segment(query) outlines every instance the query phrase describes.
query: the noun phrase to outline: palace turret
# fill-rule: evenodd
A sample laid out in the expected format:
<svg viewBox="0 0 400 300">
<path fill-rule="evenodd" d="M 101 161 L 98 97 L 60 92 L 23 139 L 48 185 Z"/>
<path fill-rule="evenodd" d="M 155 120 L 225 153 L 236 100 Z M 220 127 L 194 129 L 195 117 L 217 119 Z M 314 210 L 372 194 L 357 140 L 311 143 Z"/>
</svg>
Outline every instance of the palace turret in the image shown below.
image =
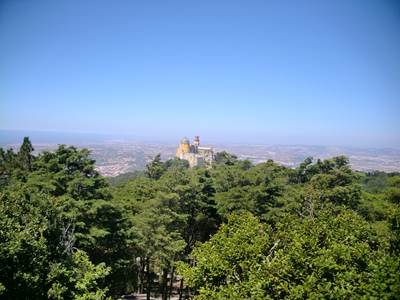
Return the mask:
<svg viewBox="0 0 400 300">
<path fill-rule="evenodd" d="M 195 136 L 193 143 L 194 144 L 190 144 L 190 141 L 185 137 L 181 140 L 176 152 L 176 157 L 187 160 L 189 163 L 190 167 L 200 166 L 204 165 L 211 166 L 214 158 L 213 149 L 210 147 L 204 147 L 200 146 L 200 140 L 199 136 Z"/>
</svg>

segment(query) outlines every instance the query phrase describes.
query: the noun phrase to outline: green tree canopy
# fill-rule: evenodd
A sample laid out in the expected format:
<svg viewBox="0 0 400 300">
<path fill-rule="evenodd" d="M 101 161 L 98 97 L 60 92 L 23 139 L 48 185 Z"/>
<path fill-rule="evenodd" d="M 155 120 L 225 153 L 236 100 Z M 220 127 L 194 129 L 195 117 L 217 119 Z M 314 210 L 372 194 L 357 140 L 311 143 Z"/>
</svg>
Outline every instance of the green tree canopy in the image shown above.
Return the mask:
<svg viewBox="0 0 400 300">
<path fill-rule="evenodd" d="M 369 224 L 354 212 L 346 211 L 336 216 L 330 211 L 325 211 L 317 218 L 297 219 L 289 218 L 280 224 L 275 232 L 262 225 L 257 218 L 247 214 L 229 216 L 227 225 L 222 225 L 219 231 L 207 242 L 197 247 L 193 252 L 194 265 L 181 265 L 180 270 L 189 285 L 197 291 L 196 299 L 321 299 L 368 298 L 395 299 L 400 291 L 400 284 L 398 272 L 400 265 L 399 257 L 390 255 L 387 241 L 379 239 Z"/>
</svg>

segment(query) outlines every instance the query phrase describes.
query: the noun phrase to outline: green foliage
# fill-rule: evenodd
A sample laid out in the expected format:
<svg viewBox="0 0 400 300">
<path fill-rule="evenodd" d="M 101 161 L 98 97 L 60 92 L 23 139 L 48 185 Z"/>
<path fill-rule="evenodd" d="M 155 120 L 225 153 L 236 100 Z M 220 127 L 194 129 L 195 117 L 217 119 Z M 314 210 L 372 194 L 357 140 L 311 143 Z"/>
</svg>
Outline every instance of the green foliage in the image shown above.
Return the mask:
<svg viewBox="0 0 400 300">
<path fill-rule="evenodd" d="M 270 243 L 269 238 L 263 225 L 253 216 L 249 212 L 241 215 L 232 214 L 228 219 L 228 224 L 223 224 L 218 231 L 211 239 L 200 246 L 196 247 L 192 254 L 195 261 L 195 267 L 191 267 L 187 264 L 180 264 L 179 270 L 186 280 L 188 285 L 199 291 L 198 299 L 224 299 L 228 298 L 237 299 L 246 299 L 252 296 L 251 287 L 247 286 L 252 275 L 263 263 L 264 258 L 268 256 L 268 250 Z"/>
<path fill-rule="evenodd" d="M 20 166 L 18 163 L 17 156 L 12 149 L 7 149 L 9 150 L 5 151 L 1 148 L 0 149 L 0 188 L 7 186 L 11 180 L 12 176 L 15 171 L 15 170 L 19 170 Z"/>
<path fill-rule="evenodd" d="M 354 209 L 359 204 L 361 197 L 361 188 L 357 181 L 358 181 L 358 175 L 351 170 L 346 157 L 336 157 L 330 160 L 319 161 L 313 166 L 318 169 L 318 173 L 312 176 L 310 180 L 311 187 L 318 195 L 320 201 L 333 203 L 337 205 L 345 205 Z"/>
<path fill-rule="evenodd" d="M 385 193 L 385 197 L 391 202 L 396 204 L 400 204 L 400 176 L 394 176 L 387 180 L 388 186 L 384 192 Z"/>
<path fill-rule="evenodd" d="M 18 152 L 0 149 L 0 280 L 0 297 L 6 299 L 103 299 L 137 291 L 146 292 L 148 297 L 157 291 L 167 300 L 177 264 L 188 288 L 185 296 L 201 299 L 343 299 L 351 298 L 394 299 L 399 295 L 400 213 L 399 198 L 400 182 L 398 174 L 353 172 L 346 157 L 315 161 L 308 157 L 297 169 L 289 169 L 270 161 L 254 165 L 225 152 L 217 153 L 216 162 L 211 168 L 201 167 L 190 169 L 187 161 L 178 159 L 162 161 L 159 154 L 147 166 L 145 171 L 108 180 L 98 174 L 88 150 L 62 145 L 52 152 L 44 152 L 35 156 L 29 139 L 25 138 Z"/>
<path fill-rule="evenodd" d="M 161 154 L 159 154 L 155 156 L 151 163 L 150 163 L 146 165 L 146 175 L 150 178 L 155 180 L 160 178 L 164 172 L 165 172 L 166 168 L 164 164 L 161 160 Z"/>
<path fill-rule="evenodd" d="M 47 293 L 48 299 L 65 299 L 88 300 L 97 300 L 106 299 L 106 288 L 100 289 L 98 287 L 98 281 L 104 279 L 111 269 L 106 267 L 104 263 L 97 265 L 93 265 L 90 261 L 86 253 L 78 250 L 79 251 L 74 252 L 66 264 L 55 263 L 50 266 L 50 270 L 47 279 L 53 283 Z"/>
<path fill-rule="evenodd" d="M 222 164 L 229 165 L 233 165 L 238 161 L 237 156 L 236 156 L 225 151 L 221 151 L 223 152 L 217 152 L 214 157 L 214 160 L 215 164 Z"/>
<path fill-rule="evenodd" d="M 216 211 L 213 199 L 214 189 L 212 185 L 212 179 L 208 170 L 195 170 L 172 169 L 160 178 L 160 188 L 163 193 L 167 193 L 177 200 L 169 205 L 178 215 L 180 219 L 177 218 L 176 226 L 178 226 L 180 232 L 186 244 L 185 256 L 193 249 L 194 245 L 197 241 L 203 241 L 208 239 L 211 233 L 215 232 L 216 228 L 219 223 L 219 218 Z"/>
<path fill-rule="evenodd" d="M 389 227 L 391 230 L 389 234 L 390 241 L 391 245 L 391 251 L 396 254 L 400 256 L 400 206 L 396 205 L 391 211 L 390 217 L 388 219 Z"/>
<path fill-rule="evenodd" d="M 178 158 L 174 158 L 166 161 L 165 161 L 164 165 L 167 170 L 174 169 L 178 169 L 182 170 L 190 168 L 189 167 L 189 163 L 187 160 L 183 160 Z"/>
<path fill-rule="evenodd" d="M 3 190 L 0 194 L 0 269 L 2 270 L 0 274 L 0 282 L 3 287 L 2 297 L 12 299 L 29 299 L 27 298 L 37 299 L 43 297 L 46 290 L 46 283 L 44 279 L 47 269 L 47 263 L 49 252 L 46 236 L 48 229 L 46 214 L 46 204 L 49 203 L 46 197 L 42 198 L 38 195 L 28 195 L 23 185 L 17 185 L 13 189 Z"/>
<path fill-rule="evenodd" d="M 287 176 L 285 172 L 285 168 L 277 165 L 271 161 L 253 167 L 248 169 L 244 169 L 239 165 L 231 167 L 223 166 L 214 170 L 214 174 L 217 192 L 215 196 L 216 206 L 220 215 L 225 217 L 232 212 L 247 211 L 268 219 L 274 208 L 281 206 L 279 198 L 283 193 L 284 186 L 287 181 Z"/>
<path fill-rule="evenodd" d="M 0 192 L 0 227 L 1 231 L 0 248 L 0 264 L 2 271 L 0 275 L 0 281 L 3 288 L 2 295 L 3 299 L 43 299 L 48 297 L 52 299 L 104 299 L 105 290 L 97 287 L 96 280 L 101 279 L 108 273 L 108 269 L 101 265 L 96 266 L 89 262 L 86 254 L 82 251 L 71 252 L 68 241 L 64 235 L 65 231 L 62 225 L 61 217 L 53 203 L 53 198 L 49 195 L 42 192 L 35 192 L 27 183 L 16 183 Z"/>
<path fill-rule="evenodd" d="M 0 228 L 3 236 L 0 258 L 4 277 L 0 280 L 5 289 L 3 293 L 6 298 L 44 298 L 52 283 L 45 279 L 50 266 L 59 266 L 73 272 L 70 266 L 71 257 L 77 248 L 86 251 L 94 264 L 105 262 L 114 268 L 109 274 L 107 279 L 112 282 L 119 270 L 115 267 L 122 258 L 131 257 L 123 238 L 125 228 L 119 208 L 112 202 L 107 183 L 94 169 L 94 161 L 89 157 L 89 153 L 86 149 L 79 150 L 74 147 L 61 146 L 53 152 L 45 152 L 36 157 L 31 156 L 32 147 L 28 139 L 24 139 L 23 145 L 17 154 L 10 150 L 5 155 L 1 167 L 6 178 L 0 196 L 2 200 L 0 208 L 1 212 Z M 71 293 L 75 289 L 70 288 Z"/>
<path fill-rule="evenodd" d="M 207 242 L 197 247 L 192 254 L 195 262 L 194 266 L 181 265 L 180 270 L 189 285 L 198 292 L 196 299 L 279 299 L 283 298 L 296 299 L 336 299 L 370 297 L 378 295 L 386 299 L 394 299 L 398 295 L 400 282 L 397 273 L 390 273 L 399 269 L 399 258 L 388 254 L 387 241 L 379 240 L 369 224 L 354 212 L 347 211 L 335 216 L 330 210 L 321 212 L 318 218 L 296 219 L 288 218 L 279 224 L 275 232 L 264 226 L 252 215 L 230 216 L 227 225 L 222 225 L 219 231 Z"/>
<path fill-rule="evenodd" d="M 384 195 L 376 194 L 363 193 L 363 196 L 360 204 L 357 209 L 362 216 L 371 222 L 375 222 L 387 220 L 390 216 L 390 213 L 394 206 L 392 203 L 390 203 Z"/>
<path fill-rule="evenodd" d="M 275 297 L 304 298 L 325 298 L 338 299 L 367 296 L 366 289 L 375 290 L 375 283 L 370 277 L 374 269 L 375 264 L 379 263 L 379 259 L 387 253 L 387 241 L 380 240 L 369 224 L 355 213 L 349 211 L 345 211 L 336 216 L 331 210 L 323 211 L 315 218 L 309 218 L 302 220 L 291 220 L 280 224 L 276 239 L 280 241 L 283 247 L 277 251 L 275 259 L 270 265 L 266 265 L 262 274 L 268 274 L 268 278 L 277 278 L 281 280 L 266 280 L 266 289 L 274 287 Z"/>
<path fill-rule="evenodd" d="M 107 177 L 108 182 L 113 186 L 115 187 L 119 185 L 123 184 L 129 181 L 145 175 L 144 171 L 132 171 L 134 172 L 129 172 L 125 173 L 112 177 Z"/>
<path fill-rule="evenodd" d="M 398 177 L 400 173 L 387 173 L 379 171 L 374 171 L 376 172 L 371 172 L 363 174 L 362 173 L 361 183 L 363 187 L 364 190 L 369 193 L 378 194 L 380 193 L 389 186 L 391 185 L 390 182 L 392 177 Z"/>
<path fill-rule="evenodd" d="M 23 170 L 31 171 L 34 158 L 35 157 L 31 153 L 35 150 L 34 149 L 28 137 L 25 137 L 19 151 L 17 155 L 18 161 L 20 165 Z"/>
</svg>

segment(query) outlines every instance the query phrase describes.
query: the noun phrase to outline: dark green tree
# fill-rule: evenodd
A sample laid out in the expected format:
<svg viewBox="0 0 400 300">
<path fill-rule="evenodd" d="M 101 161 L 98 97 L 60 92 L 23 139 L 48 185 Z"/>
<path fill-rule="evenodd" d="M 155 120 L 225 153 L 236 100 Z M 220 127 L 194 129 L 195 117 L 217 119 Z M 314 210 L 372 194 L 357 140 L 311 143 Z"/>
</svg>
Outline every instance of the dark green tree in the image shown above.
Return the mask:
<svg viewBox="0 0 400 300">
<path fill-rule="evenodd" d="M 31 171 L 34 157 L 32 153 L 34 149 L 29 139 L 29 137 L 24 137 L 23 142 L 17 155 L 19 164 L 20 164 L 22 169 L 27 171 Z"/>
<path fill-rule="evenodd" d="M 217 152 L 214 157 L 214 160 L 215 164 L 219 164 L 232 165 L 236 163 L 238 159 L 237 160 L 237 156 L 229 153 L 225 151 L 220 151 L 222 152 Z"/>
<path fill-rule="evenodd" d="M 286 168 L 279 166 L 271 161 L 260 164 L 249 169 L 243 169 L 240 164 L 233 166 L 226 166 L 214 170 L 216 192 L 215 197 L 216 206 L 220 214 L 225 217 L 232 212 L 242 212 L 247 211 L 269 219 L 269 214 L 276 208 L 280 206 L 279 198 L 282 194 L 287 180 L 287 173 Z"/>
<path fill-rule="evenodd" d="M 84 252 L 69 248 L 65 238 L 65 229 L 62 225 L 60 213 L 54 203 L 54 199 L 51 195 L 42 192 L 24 182 L 15 182 L 0 192 L 0 228 L 1 232 L 0 247 L 0 297 L 4 299 L 105 299 L 106 288 L 101 288 L 97 285 L 102 281 L 109 271 L 103 264 L 95 265 L 90 262 Z"/>
<path fill-rule="evenodd" d="M 279 224 L 275 230 L 264 226 L 254 217 L 248 214 L 229 216 L 227 225 L 223 225 L 217 233 L 207 242 L 195 248 L 192 254 L 196 263 L 192 265 L 184 264 L 180 265 L 180 271 L 189 285 L 195 290 L 195 299 L 334 299 L 365 298 L 396 299 L 400 289 L 400 279 L 397 272 L 400 266 L 399 257 L 391 255 L 386 241 L 379 238 L 369 224 L 354 212 L 346 211 L 338 215 L 327 209 L 316 218 L 309 217 L 305 219 L 288 217 Z"/>
<path fill-rule="evenodd" d="M 150 163 L 146 165 L 146 174 L 149 178 L 154 179 L 156 180 L 160 178 L 164 172 L 165 172 L 166 168 L 164 164 L 161 160 L 161 154 L 159 154 L 154 157 L 154 158 Z"/>
</svg>

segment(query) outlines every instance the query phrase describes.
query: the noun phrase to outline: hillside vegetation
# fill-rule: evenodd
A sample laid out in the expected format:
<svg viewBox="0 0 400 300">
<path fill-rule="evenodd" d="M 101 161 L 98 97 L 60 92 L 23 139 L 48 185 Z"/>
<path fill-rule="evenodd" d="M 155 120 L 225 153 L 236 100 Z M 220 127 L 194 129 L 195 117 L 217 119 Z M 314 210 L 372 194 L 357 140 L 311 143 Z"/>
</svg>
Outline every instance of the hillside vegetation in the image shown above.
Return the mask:
<svg viewBox="0 0 400 300">
<path fill-rule="evenodd" d="M 296 169 L 287 168 L 270 161 L 255 165 L 225 152 L 218 153 L 213 168 L 189 168 L 186 161 L 175 159 L 163 162 L 157 155 L 144 171 L 110 180 L 99 175 L 88 150 L 62 145 L 54 151 L 32 155 L 33 147 L 27 137 L 18 151 L 0 149 L 0 299 L 99 299 L 118 298 L 123 294 L 138 292 L 161 296 L 165 300 L 173 293 L 179 293 L 180 298 L 211 299 L 399 299 L 400 288 L 400 175 L 379 172 L 367 174 L 353 171 L 345 156 L 321 161 L 308 158 Z"/>
</svg>

